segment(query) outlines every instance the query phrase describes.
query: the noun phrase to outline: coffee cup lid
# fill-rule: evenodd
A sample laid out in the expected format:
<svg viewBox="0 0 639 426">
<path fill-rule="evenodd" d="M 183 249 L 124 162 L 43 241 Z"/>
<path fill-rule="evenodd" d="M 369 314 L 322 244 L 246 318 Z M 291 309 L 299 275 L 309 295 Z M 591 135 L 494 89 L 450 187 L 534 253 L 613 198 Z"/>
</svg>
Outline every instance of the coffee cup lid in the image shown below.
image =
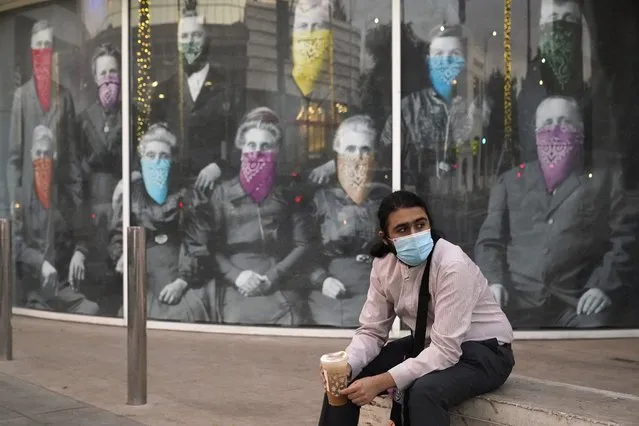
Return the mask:
<svg viewBox="0 0 639 426">
<path fill-rule="evenodd" d="M 345 351 L 338 351 L 340 352 L 335 352 L 322 355 L 320 359 L 320 362 L 325 363 L 335 363 L 342 362 L 346 360 L 347 360 L 347 355 Z"/>
</svg>

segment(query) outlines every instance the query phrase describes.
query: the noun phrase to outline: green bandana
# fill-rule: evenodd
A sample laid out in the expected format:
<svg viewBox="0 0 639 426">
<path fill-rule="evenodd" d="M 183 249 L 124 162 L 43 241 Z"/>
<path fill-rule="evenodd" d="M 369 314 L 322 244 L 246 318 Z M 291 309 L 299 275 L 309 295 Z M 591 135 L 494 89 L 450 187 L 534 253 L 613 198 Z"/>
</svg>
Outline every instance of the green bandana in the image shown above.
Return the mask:
<svg viewBox="0 0 639 426">
<path fill-rule="evenodd" d="M 582 35 L 582 28 L 580 24 L 566 21 L 557 21 L 540 25 L 540 52 L 544 61 L 541 65 L 542 80 L 546 89 L 556 94 L 567 95 L 573 95 L 580 90 L 583 84 Z"/>
<path fill-rule="evenodd" d="M 198 42 L 192 42 L 180 43 L 180 51 L 183 53 L 184 57 L 188 64 L 191 64 L 195 62 L 201 54 L 203 49 L 202 48 L 202 43 Z"/>
</svg>

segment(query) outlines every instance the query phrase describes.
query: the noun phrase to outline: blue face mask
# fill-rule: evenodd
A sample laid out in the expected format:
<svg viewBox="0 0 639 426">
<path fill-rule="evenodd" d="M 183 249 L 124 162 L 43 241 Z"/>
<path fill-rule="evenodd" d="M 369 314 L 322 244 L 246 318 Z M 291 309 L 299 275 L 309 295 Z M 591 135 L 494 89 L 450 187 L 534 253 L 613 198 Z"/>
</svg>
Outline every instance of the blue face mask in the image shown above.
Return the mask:
<svg viewBox="0 0 639 426">
<path fill-rule="evenodd" d="M 160 205 L 164 203 L 168 194 L 168 178 L 171 164 L 171 160 L 167 159 L 154 160 L 146 159 L 141 159 L 141 172 L 146 191 L 153 200 Z"/>
<path fill-rule="evenodd" d="M 434 245 L 430 230 L 421 232 L 402 237 L 396 238 L 392 240 L 395 247 L 397 258 L 408 266 L 417 266 L 426 261 L 432 250 Z"/>
<path fill-rule="evenodd" d="M 428 59 L 428 65 L 432 84 L 435 91 L 447 101 L 451 101 L 454 83 L 453 82 L 463 70 L 465 65 L 465 61 L 463 57 L 456 55 L 450 56 L 430 56 Z"/>
</svg>

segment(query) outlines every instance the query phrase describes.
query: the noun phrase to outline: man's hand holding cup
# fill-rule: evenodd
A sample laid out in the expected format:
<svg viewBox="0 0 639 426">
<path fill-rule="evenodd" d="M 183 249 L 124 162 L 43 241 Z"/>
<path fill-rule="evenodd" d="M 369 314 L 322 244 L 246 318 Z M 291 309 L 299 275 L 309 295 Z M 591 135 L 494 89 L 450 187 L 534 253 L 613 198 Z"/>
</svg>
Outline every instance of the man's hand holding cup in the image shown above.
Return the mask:
<svg viewBox="0 0 639 426">
<path fill-rule="evenodd" d="M 343 351 L 323 355 L 320 359 L 322 380 L 329 404 L 332 406 L 344 406 L 348 401 L 348 397 L 341 394 L 341 391 L 347 388 L 352 371 L 351 367 L 348 362 L 348 355 Z"/>
</svg>

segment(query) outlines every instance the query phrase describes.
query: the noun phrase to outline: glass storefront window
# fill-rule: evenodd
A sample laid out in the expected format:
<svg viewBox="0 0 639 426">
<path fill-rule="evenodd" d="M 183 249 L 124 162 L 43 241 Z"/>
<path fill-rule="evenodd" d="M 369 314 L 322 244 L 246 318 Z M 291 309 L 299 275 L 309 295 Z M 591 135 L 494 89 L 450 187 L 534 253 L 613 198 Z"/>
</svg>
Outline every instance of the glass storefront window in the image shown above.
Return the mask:
<svg viewBox="0 0 639 426">
<path fill-rule="evenodd" d="M 57 312 L 95 315 L 116 316 L 122 304 L 122 280 L 107 252 L 112 211 L 112 194 L 121 175 L 122 124 L 120 110 L 120 60 L 119 37 L 106 27 L 109 9 L 105 3 L 84 1 L 55 1 L 2 15 L 3 50 L 2 75 L 11 77 L 2 80 L 9 97 L 2 95 L 3 158 L 7 159 L 3 190 L 5 215 L 10 214 L 14 221 L 14 247 L 16 282 L 14 302 L 16 306 Z M 110 7 L 119 7 L 116 1 L 110 1 Z"/>
<path fill-rule="evenodd" d="M 578 0 L 401 0 L 400 40 L 392 40 L 391 0 L 182 0 L 176 1 L 62 0 L 35 2 L 28 0 L 0 13 L 1 46 L 0 115 L 0 152 L 3 159 L 0 215 L 13 218 L 16 271 L 15 306 L 56 312 L 122 317 L 124 222 L 147 229 L 148 315 L 153 320 L 225 324 L 355 328 L 369 286 L 370 248 L 377 238 L 377 207 L 394 184 L 426 198 L 435 226 L 479 265 L 516 330 L 639 327 L 637 273 L 639 206 L 637 192 L 637 60 L 626 52 L 636 51 L 635 3 Z M 122 7 L 129 7 L 129 46 L 122 46 Z M 122 185 L 122 150 L 130 157 L 130 186 Z M 398 147 L 401 178 L 392 183 L 393 147 Z M 402 75 L 393 75 L 392 46 L 400 48 Z M 130 93 L 120 93 L 123 74 L 129 77 Z M 401 93 L 392 93 L 393 77 L 401 82 Z M 392 97 L 401 96 L 400 109 L 392 110 Z M 122 55 L 127 55 L 129 70 L 121 70 Z M 128 126 L 131 141 L 124 141 L 122 128 Z M 393 135 L 393 115 L 402 128 Z M 131 110 L 123 122 L 121 103 Z"/>
<path fill-rule="evenodd" d="M 390 1 L 377 2 L 374 12 L 353 1 L 303 0 L 298 1 L 206 2 L 139 2 L 134 12 L 133 77 L 132 97 L 136 111 L 135 127 L 138 150 L 132 159 L 131 224 L 144 226 L 148 232 L 149 314 L 152 319 L 254 325 L 355 327 L 368 289 L 371 260 L 366 251 L 376 237 L 376 210 L 382 197 L 390 191 L 390 164 L 383 152 L 390 147 L 379 143 L 379 133 L 390 112 Z"/>
<path fill-rule="evenodd" d="M 623 141 L 617 139 L 615 120 L 603 95 L 609 93 L 611 80 L 598 56 L 605 48 L 614 49 L 609 40 L 592 38 L 608 25 L 594 13 L 596 1 L 530 0 L 432 1 L 403 0 L 403 23 L 409 43 L 417 53 L 402 63 L 402 186 L 422 194 L 429 201 L 434 225 L 476 261 L 516 329 L 581 328 L 637 326 L 635 300 L 628 298 L 637 288 L 632 258 L 637 230 L 627 168 L 622 168 Z"/>
</svg>

